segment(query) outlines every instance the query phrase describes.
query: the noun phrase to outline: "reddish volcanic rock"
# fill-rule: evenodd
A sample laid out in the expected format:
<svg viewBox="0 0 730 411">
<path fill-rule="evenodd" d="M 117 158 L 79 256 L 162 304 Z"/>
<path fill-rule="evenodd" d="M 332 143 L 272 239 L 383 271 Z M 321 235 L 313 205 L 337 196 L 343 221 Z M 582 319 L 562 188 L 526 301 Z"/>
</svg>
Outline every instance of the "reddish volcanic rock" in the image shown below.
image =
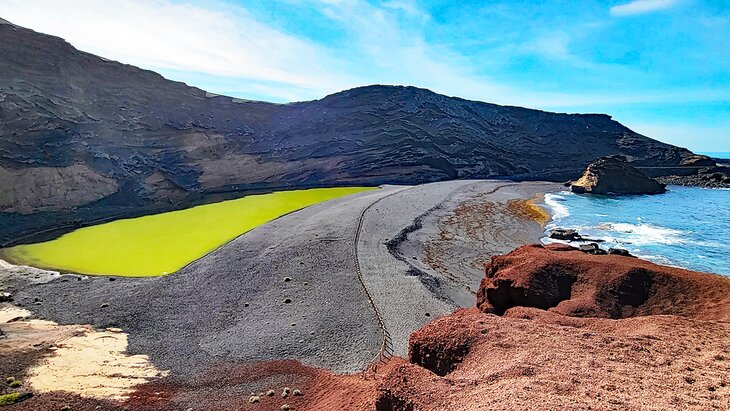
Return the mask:
<svg viewBox="0 0 730 411">
<path fill-rule="evenodd" d="M 451 362 L 450 372 L 443 377 L 425 370 L 434 362 L 424 361 L 394 370 L 381 385 L 381 391 L 409 407 L 394 407 L 386 410 L 490 410 L 499 409 L 522 410 L 547 409 L 596 410 L 633 409 L 652 410 L 677 409 L 730 409 L 730 323 L 721 321 L 705 321 L 676 316 L 645 316 L 619 320 L 570 317 L 534 308 L 518 307 L 510 310 L 511 317 L 483 313 L 474 308 L 458 310 L 452 314 L 434 321 L 410 336 L 411 345 L 438 357 L 441 363 Z M 440 351 L 440 347 L 465 347 L 459 357 L 449 357 L 448 350 Z"/>
<path fill-rule="evenodd" d="M 569 316 L 584 317 L 623 318 L 651 315 L 676 315 L 697 319 L 730 320 L 730 278 L 658 265 L 634 258 L 615 255 L 590 255 L 564 245 L 530 245 L 521 247 L 506 255 L 493 257 L 486 265 L 486 275 L 481 284 L 477 299 L 477 305 L 482 312 L 501 315 L 513 307 L 534 307 Z"/>
</svg>

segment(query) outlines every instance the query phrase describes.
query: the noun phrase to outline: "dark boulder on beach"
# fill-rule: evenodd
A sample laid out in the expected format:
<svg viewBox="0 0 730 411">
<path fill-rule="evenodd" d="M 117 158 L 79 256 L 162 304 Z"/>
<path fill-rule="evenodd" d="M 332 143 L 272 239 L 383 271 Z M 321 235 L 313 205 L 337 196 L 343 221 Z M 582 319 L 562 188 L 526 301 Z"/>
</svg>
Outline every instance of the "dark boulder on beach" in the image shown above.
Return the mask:
<svg viewBox="0 0 730 411">
<path fill-rule="evenodd" d="M 608 156 L 600 158 L 589 165 L 579 180 L 569 182 L 570 190 L 576 193 L 626 195 L 649 194 L 658 194 L 666 192 L 665 185 L 650 177 L 628 163 L 625 157 L 619 156 Z"/>
</svg>

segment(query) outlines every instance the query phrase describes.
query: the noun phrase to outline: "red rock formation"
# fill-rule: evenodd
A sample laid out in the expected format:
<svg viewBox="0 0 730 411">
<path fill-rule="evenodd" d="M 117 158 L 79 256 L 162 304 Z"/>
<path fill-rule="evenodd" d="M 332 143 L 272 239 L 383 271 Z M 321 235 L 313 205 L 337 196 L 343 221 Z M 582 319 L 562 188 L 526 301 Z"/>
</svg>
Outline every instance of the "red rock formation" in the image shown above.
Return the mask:
<svg viewBox="0 0 730 411">
<path fill-rule="evenodd" d="M 594 255 L 587 254 L 568 246 L 555 244 L 547 246 L 535 245 L 523 246 L 506 255 L 493 257 L 486 265 L 486 276 L 483 280 L 478 294 L 477 305 L 482 312 L 502 315 L 510 308 L 518 306 L 534 307 L 569 316 L 586 317 L 619 318 L 652 315 L 677 315 L 697 319 L 730 320 L 730 278 L 658 265 L 631 257 Z"/>
<path fill-rule="evenodd" d="M 611 255 L 590 255 L 564 245 L 531 245 L 492 259 L 486 266 L 486 276 L 478 293 L 478 308 L 464 309 L 434 321 L 411 335 L 409 357 L 411 364 L 401 365 L 383 379 L 376 404 L 384 404 L 379 410 L 480 410 L 585 409 L 600 410 L 623 409 L 730 409 L 730 278 L 657 265 L 630 257 Z"/>
</svg>

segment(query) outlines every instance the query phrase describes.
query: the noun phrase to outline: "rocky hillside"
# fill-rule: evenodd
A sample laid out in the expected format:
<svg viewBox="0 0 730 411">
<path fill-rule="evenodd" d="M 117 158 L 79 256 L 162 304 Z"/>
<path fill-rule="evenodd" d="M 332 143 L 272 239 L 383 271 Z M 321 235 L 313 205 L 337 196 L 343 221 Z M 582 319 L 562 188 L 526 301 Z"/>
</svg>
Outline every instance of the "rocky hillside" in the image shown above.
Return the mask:
<svg viewBox="0 0 730 411">
<path fill-rule="evenodd" d="M 105 219 L 171 209 L 202 201 L 221 193 L 238 193 L 286 187 L 345 184 L 414 183 L 457 178 L 502 177 L 563 180 L 575 177 L 595 157 L 622 153 L 639 166 L 678 166 L 691 152 L 637 134 L 605 115 L 559 114 L 448 97 L 415 87 L 367 86 L 334 94 L 317 101 L 283 104 L 249 101 L 214 95 L 182 83 L 170 81 L 153 72 L 114 62 L 77 50 L 62 39 L 34 32 L 0 20 L 0 217 L 0 245 L 52 228 L 77 225 Z"/>
</svg>

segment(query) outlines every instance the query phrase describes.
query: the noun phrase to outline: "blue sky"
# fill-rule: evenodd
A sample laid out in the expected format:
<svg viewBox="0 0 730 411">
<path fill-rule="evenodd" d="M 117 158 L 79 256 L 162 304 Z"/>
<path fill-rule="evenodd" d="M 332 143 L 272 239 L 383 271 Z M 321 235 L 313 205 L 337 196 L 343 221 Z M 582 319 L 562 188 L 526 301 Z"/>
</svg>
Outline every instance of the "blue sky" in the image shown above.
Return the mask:
<svg viewBox="0 0 730 411">
<path fill-rule="evenodd" d="M 4 0 L 0 17 L 26 27 L 63 37 L 76 47 L 109 58 L 157 71 L 168 77 L 217 93 L 247 98 L 281 102 L 313 99 L 351 87 L 373 83 L 413 85 L 464 98 L 564 112 L 605 112 L 640 133 L 698 151 L 730 151 L 730 0 L 503 1 L 335 0 L 227 0 L 210 1 L 158 0 L 111 0 L 102 2 L 86 0 Z"/>
</svg>

